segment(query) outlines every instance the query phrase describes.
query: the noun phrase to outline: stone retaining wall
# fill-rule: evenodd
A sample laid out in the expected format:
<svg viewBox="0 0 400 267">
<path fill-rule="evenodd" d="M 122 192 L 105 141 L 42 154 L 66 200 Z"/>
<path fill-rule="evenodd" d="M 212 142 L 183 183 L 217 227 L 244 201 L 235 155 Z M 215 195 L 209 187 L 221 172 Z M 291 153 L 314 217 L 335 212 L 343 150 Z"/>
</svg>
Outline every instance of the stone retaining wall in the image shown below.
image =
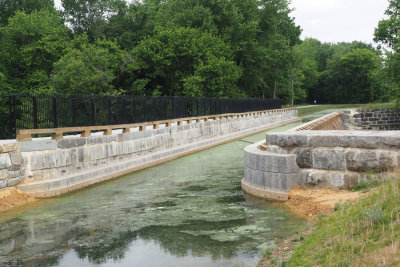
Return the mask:
<svg viewBox="0 0 400 267">
<path fill-rule="evenodd" d="M 290 184 L 275 185 L 271 188 L 265 185 L 270 183 L 268 176 L 264 176 L 264 181 L 253 182 L 256 176 L 246 171 L 243 182 L 258 189 L 262 189 L 264 183 L 264 196 L 269 192 L 272 199 L 276 199 L 276 192 L 280 193 L 282 199 L 289 190 L 298 185 L 304 188 L 321 188 L 348 189 L 356 185 L 365 178 L 367 172 L 374 172 L 391 171 L 400 166 L 400 131 L 385 132 L 381 131 L 304 131 L 292 132 L 267 133 L 265 147 L 267 152 L 259 151 L 249 155 L 245 154 L 245 169 L 254 166 L 267 172 L 277 171 L 278 177 L 287 174 L 287 172 L 265 163 L 266 158 L 277 164 L 282 164 L 284 155 L 294 160 L 298 169 L 296 182 L 292 179 Z M 249 165 L 250 159 L 256 162 Z M 272 161 L 271 157 L 276 157 Z M 294 170 L 295 166 L 290 168 Z"/>
<path fill-rule="evenodd" d="M 16 147 L 13 151 L 0 154 L 0 167 L 5 172 L 0 181 L 0 188 L 15 186 L 19 189 L 38 197 L 46 197 L 60 194 L 133 171 L 154 165 L 193 152 L 267 129 L 288 123 L 298 121 L 296 109 L 287 109 L 285 110 L 276 110 L 260 115 L 195 123 L 143 131 L 103 136 L 103 135 L 87 137 L 67 137 L 63 140 L 40 139 L 26 142 L 15 143 L 8 145 Z M 14 167 L 19 165 L 20 175 L 13 174 Z"/>
<path fill-rule="evenodd" d="M 361 109 L 351 114 L 350 122 L 351 128 L 355 129 L 374 130 L 400 130 L 400 109 Z"/>
</svg>

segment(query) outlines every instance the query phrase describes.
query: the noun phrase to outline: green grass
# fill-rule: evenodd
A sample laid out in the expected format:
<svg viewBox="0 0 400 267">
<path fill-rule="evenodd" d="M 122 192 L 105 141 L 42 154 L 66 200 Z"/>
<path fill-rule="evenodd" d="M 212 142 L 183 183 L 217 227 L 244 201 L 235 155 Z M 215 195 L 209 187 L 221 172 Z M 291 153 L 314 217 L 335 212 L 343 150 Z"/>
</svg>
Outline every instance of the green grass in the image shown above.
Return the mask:
<svg viewBox="0 0 400 267">
<path fill-rule="evenodd" d="M 301 245 L 295 250 L 291 257 L 284 265 L 291 266 L 400 266 L 400 178 L 382 183 L 376 187 L 373 194 L 352 204 L 348 203 L 338 208 L 333 216 L 319 219 L 315 231 L 303 241 Z"/>
</svg>

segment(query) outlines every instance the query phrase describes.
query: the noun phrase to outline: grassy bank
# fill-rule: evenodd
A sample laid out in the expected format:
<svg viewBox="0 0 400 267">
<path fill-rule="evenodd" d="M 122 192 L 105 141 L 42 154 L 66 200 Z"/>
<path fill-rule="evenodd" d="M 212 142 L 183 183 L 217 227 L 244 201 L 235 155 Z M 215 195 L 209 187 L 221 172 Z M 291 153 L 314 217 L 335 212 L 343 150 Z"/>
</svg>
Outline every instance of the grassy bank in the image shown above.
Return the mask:
<svg viewBox="0 0 400 267">
<path fill-rule="evenodd" d="M 282 266 L 400 266 L 400 194 L 399 190 L 400 186 L 400 177 L 391 181 L 386 182 L 373 189 L 371 195 L 357 202 L 335 207 L 336 212 L 330 217 L 320 217 L 316 225 L 314 232 L 304 239 L 299 247 L 295 249 L 290 259 L 286 262 L 282 263 Z M 274 258 L 269 260 L 274 263 Z"/>
</svg>

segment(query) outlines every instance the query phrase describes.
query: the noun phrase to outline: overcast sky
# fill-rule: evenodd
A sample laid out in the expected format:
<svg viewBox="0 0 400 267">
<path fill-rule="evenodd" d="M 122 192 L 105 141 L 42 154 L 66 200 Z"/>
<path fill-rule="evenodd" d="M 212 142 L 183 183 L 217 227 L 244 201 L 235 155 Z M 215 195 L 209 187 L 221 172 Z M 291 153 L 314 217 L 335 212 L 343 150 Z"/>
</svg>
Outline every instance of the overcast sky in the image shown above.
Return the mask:
<svg viewBox="0 0 400 267">
<path fill-rule="evenodd" d="M 295 9 L 292 14 L 295 19 L 296 24 L 301 26 L 303 30 L 302 39 L 306 37 L 313 37 L 324 42 L 342 42 L 340 41 L 350 42 L 354 40 L 363 41 L 368 43 L 372 43 L 374 30 L 377 26 L 379 21 L 385 17 L 384 12 L 388 6 L 388 0 L 292 0 L 291 7 Z"/>
<path fill-rule="evenodd" d="M 379 21 L 384 17 L 384 12 L 388 5 L 388 0 L 292 0 L 291 7 L 295 9 L 292 14 L 295 19 L 297 25 L 300 25 L 303 30 L 302 39 L 309 37 L 313 37 L 323 42 L 342 42 L 340 41 L 350 42 L 354 40 L 363 41 L 368 43 L 372 43 L 374 30 L 377 26 Z M 56 6 L 59 7 L 61 0 L 55 0 Z"/>
</svg>

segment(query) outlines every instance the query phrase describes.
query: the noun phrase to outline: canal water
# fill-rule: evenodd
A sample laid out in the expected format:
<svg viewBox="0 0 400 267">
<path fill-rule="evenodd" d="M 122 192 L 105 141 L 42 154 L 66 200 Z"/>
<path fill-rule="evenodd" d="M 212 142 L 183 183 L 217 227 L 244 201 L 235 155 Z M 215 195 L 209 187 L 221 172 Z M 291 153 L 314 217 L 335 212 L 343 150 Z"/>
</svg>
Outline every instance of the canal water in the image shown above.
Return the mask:
<svg viewBox="0 0 400 267">
<path fill-rule="evenodd" d="M 265 132 L 222 145 L 103 183 L 55 198 L 37 201 L 22 208 L 0 214 L 0 265 L 56 266 L 255 266 L 266 250 L 274 247 L 277 240 L 288 237 L 301 228 L 304 222 L 281 207 L 243 194 L 240 184 L 243 174 L 243 148 L 250 143 L 262 140 L 265 136 Z M 293 124 L 273 130 L 283 131 L 298 125 Z"/>
</svg>

